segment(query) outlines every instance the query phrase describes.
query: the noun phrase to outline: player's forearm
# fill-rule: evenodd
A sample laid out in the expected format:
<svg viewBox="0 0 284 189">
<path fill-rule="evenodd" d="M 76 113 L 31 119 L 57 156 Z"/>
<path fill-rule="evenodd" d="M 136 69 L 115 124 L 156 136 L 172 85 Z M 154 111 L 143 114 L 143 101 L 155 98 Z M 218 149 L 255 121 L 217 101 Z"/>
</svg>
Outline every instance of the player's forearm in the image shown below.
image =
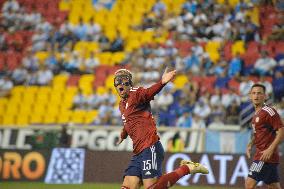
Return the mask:
<svg viewBox="0 0 284 189">
<path fill-rule="evenodd" d="M 247 146 L 248 146 L 252 147 L 254 144 L 254 138 L 255 140 L 254 136 L 252 136 L 250 141 L 249 142 Z"/>
<path fill-rule="evenodd" d="M 270 149 L 271 147 L 274 151 L 280 143 L 284 140 L 284 127 L 283 127 L 279 129 L 278 130 L 276 136 L 274 140 L 269 147 Z"/>
<path fill-rule="evenodd" d="M 120 135 L 121 139 L 126 139 L 128 135 L 125 129 L 123 128 Z"/>
<path fill-rule="evenodd" d="M 162 88 L 167 84 L 162 84 L 162 81 L 160 81 L 154 84 L 150 87 L 147 89 L 147 93 L 146 94 L 149 98 L 153 97 L 162 90 Z"/>
</svg>

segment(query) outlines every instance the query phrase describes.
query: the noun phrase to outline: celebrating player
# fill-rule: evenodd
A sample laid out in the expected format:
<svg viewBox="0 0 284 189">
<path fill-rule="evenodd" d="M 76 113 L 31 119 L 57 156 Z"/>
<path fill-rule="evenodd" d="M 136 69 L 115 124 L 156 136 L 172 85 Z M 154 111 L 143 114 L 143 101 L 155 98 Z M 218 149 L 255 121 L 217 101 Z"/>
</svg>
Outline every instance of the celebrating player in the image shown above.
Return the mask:
<svg viewBox="0 0 284 189">
<path fill-rule="evenodd" d="M 256 147 L 256 152 L 253 158 L 253 161 L 250 168 L 248 176 L 246 180 L 245 185 L 246 189 L 252 189 L 256 186 L 259 181 L 264 181 L 265 184 L 267 184 L 269 189 L 281 189 L 279 181 L 278 167 L 279 161 L 278 146 L 281 141 L 284 137 L 284 129 L 283 124 L 279 115 L 274 108 L 268 106 L 264 103 L 266 98 L 265 91 L 265 86 L 261 84 L 254 84 L 251 88 L 250 93 L 250 97 L 255 109 L 255 114 L 252 119 L 253 136 L 250 142 L 247 147 L 247 155 L 250 159 L 251 150 L 253 145 L 257 146 Z"/>
<path fill-rule="evenodd" d="M 183 160 L 181 162 L 181 166 L 172 172 L 164 175 L 162 175 L 162 162 L 164 158 L 164 150 L 159 140 L 159 136 L 158 136 L 155 122 L 151 112 L 150 101 L 154 99 L 154 97 L 167 83 L 173 79 L 176 74 L 176 70 L 170 71 L 166 69 L 160 81 L 148 88 L 137 87 L 133 87 L 132 78 L 132 73 L 128 70 L 124 69 L 120 69 L 115 72 L 114 85 L 121 99 L 119 106 L 121 113 L 121 115 L 124 126 L 121 133 L 121 137 L 117 144 L 119 144 L 129 135 L 133 142 L 133 155 L 127 169 L 125 170 L 123 183 L 121 189 L 136 189 L 140 187 L 140 183 L 142 182 L 145 189 L 165 189 L 170 187 L 176 183 L 182 176 L 189 174 L 200 173 L 207 174 L 208 170 L 203 165 L 189 161 Z"/>
</svg>

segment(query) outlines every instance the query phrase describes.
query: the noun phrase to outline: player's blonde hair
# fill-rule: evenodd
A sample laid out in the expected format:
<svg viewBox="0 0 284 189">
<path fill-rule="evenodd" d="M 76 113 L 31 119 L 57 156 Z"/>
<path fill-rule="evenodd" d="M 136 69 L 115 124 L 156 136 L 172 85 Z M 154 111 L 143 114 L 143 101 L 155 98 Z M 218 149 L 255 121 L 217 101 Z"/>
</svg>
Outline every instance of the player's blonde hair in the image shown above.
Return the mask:
<svg viewBox="0 0 284 189">
<path fill-rule="evenodd" d="M 115 77 L 125 75 L 129 77 L 131 81 L 132 77 L 132 74 L 129 70 L 125 69 L 120 69 L 118 70 L 114 73 Z"/>
</svg>

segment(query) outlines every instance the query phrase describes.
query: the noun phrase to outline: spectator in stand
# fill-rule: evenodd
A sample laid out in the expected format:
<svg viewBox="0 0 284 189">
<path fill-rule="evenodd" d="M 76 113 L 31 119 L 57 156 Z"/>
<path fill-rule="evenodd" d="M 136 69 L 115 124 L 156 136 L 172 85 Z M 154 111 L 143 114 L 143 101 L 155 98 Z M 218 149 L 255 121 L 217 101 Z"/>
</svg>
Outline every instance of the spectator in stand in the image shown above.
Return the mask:
<svg viewBox="0 0 284 189">
<path fill-rule="evenodd" d="M 160 0 L 156 0 L 156 1 L 153 7 L 152 6 L 152 11 L 158 16 L 162 14 L 166 11 L 166 5 Z"/>
<path fill-rule="evenodd" d="M 87 97 L 86 96 L 87 100 L 88 110 L 94 109 L 98 109 L 100 105 L 102 102 L 103 100 L 104 102 L 104 97 L 101 95 L 97 94 L 96 89 L 97 88 L 93 88 L 93 90 L 92 94 Z"/>
<path fill-rule="evenodd" d="M 212 120 L 208 126 L 209 129 L 224 128 L 225 125 L 221 117 L 222 116 L 214 115 Z"/>
<path fill-rule="evenodd" d="M 87 97 L 80 88 L 79 89 L 76 95 L 74 96 L 72 109 L 78 110 L 82 109 L 80 110 L 86 110 L 88 106 L 88 101 Z"/>
<path fill-rule="evenodd" d="M 46 43 L 48 39 L 48 33 L 46 33 L 42 30 L 40 30 L 34 34 L 32 38 L 32 51 L 36 52 L 37 51 L 41 51 L 46 50 Z"/>
<path fill-rule="evenodd" d="M 12 73 L 11 78 L 13 81 L 15 85 L 20 85 L 24 84 L 26 80 L 28 75 L 28 71 L 26 70 L 22 64 L 20 66 L 15 69 Z"/>
<path fill-rule="evenodd" d="M 14 11 L 18 11 L 20 8 L 20 7 L 19 3 L 15 0 L 9 0 L 5 1 L 2 7 L 2 12 L 6 12 L 10 10 Z"/>
<path fill-rule="evenodd" d="M 9 76 L 5 76 L 1 78 L 0 79 L 0 97 L 6 97 L 10 95 L 10 90 L 14 87 L 13 83 L 10 79 Z"/>
<path fill-rule="evenodd" d="M 228 87 L 228 83 L 230 79 L 226 74 L 226 73 L 227 72 L 223 71 L 220 76 L 218 76 L 215 82 L 215 87 L 217 87 L 221 89 L 227 89 Z"/>
<path fill-rule="evenodd" d="M 190 71 L 194 73 L 199 73 L 200 67 L 200 60 L 197 55 L 195 55 L 192 51 L 191 49 L 191 51 L 183 60 L 185 65 L 185 69 L 186 73 L 188 71 Z"/>
<path fill-rule="evenodd" d="M 106 100 L 104 100 L 100 106 L 98 110 L 98 115 L 94 121 L 94 124 L 99 125 L 105 125 L 105 126 L 109 125 L 113 125 L 114 118 L 113 113 L 114 109 L 113 111 L 113 106 Z"/>
<path fill-rule="evenodd" d="M 195 14 L 197 9 L 198 4 L 197 3 L 195 0 L 187 0 L 182 6 L 183 9 L 185 9 L 193 14 Z"/>
<path fill-rule="evenodd" d="M 231 77 L 235 76 L 239 76 L 242 71 L 243 62 L 241 58 L 239 53 L 238 52 L 235 56 L 235 57 L 232 58 L 229 64 L 228 72 L 228 76 Z"/>
<path fill-rule="evenodd" d="M 48 57 L 45 60 L 45 65 L 48 69 L 53 70 L 51 71 L 55 74 L 58 74 L 60 72 L 60 68 L 61 69 L 56 56 L 55 52 L 52 49 L 49 53 Z"/>
<path fill-rule="evenodd" d="M 83 63 L 85 70 L 86 73 L 95 73 L 95 69 L 100 65 L 99 59 L 95 56 L 98 54 L 94 51 L 92 51 L 91 50 L 90 55 L 87 59 L 85 59 Z"/>
<path fill-rule="evenodd" d="M 211 109 L 209 105 L 203 100 L 198 100 L 200 101 L 196 102 L 196 104 L 193 110 L 193 112 L 194 114 L 199 116 L 204 120 L 206 120 L 210 114 L 211 113 Z"/>
<path fill-rule="evenodd" d="M 123 51 L 124 49 L 124 41 L 121 36 L 120 32 L 117 31 L 117 35 L 115 39 L 114 39 L 110 45 L 110 47 L 109 51 L 114 52 Z"/>
<path fill-rule="evenodd" d="M 87 40 L 90 41 L 98 41 L 101 29 L 101 26 L 97 23 L 95 22 L 94 17 L 91 17 L 88 24 L 87 25 L 87 33 L 86 31 L 87 36 Z"/>
<path fill-rule="evenodd" d="M 273 58 L 269 57 L 269 55 L 267 51 L 262 51 L 261 53 L 261 57 L 258 59 L 254 65 L 254 73 L 261 76 L 262 75 L 272 75 L 272 72 L 274 68 L 277 64 L 275 60 Z"/>
<path fill-rule="evenodd" d="M 77 39 L 82 40 L 80 41 L 85 41 L 87 38 L 87 33 L 88 27 L 84 22 L 82 17 L 80 17 L 79 20 L 79 24 L 75 26 L 73 31 Z"/>
<path fill-rule="evenodd" d="M 273 91 L 274 97 L 277 102 L 281 102 L 283 100 L 284 94 L 284 76 L 283 72 L 277 71 L 276 70 L 275 77 L 273 78 L 272 85 L 273 87 Z"/>
<path fill-rule="evenodd" d="M 186 111 L 177 119 L 176 124 L 176 126 L 182 128 L 191 128 L 192 124 L 192 118 L 191 114 L 187 111 Z"/>
<path fill-rule="evenodd" d="M 174 153 L 178 152 L 182 152 L 184 151 L 184 147 L 185 147 L 184 141 L 181 137 L 179 132 L 177 132 L 168 142 L 167 147 L 167 151 L 170 152 Z"/>
<path fill-rule="evenodd" d="M 232 101 L 232 103 L 230 103 L 230 105 L 226 108 L 225 113 L 225 124 L 231 124 L 235 125 L 239 124 L 239 122 L 240 108 L 239 103 L 235 102 L 237 101 Z"/>
<path fill-rule="evenodd" d="M 114 106 L 117 100 L 117 97 L 113 92 L 111 88 L 108 88 L 106 93 L 102 94 L 102 96 L 103 100 L 108 101 L 109 104 L 113 106 Z"/>
<path fill-rule="evenodd" d="M 215 86 L 215 90 L 214 94 L 210 97 L 210 105 L 212 106 L 216 106 L 220 104 L 221 104 L 222 94 L 222 92 L 220 88 L 216 87 Z"/>
<path fill-rule="evenodd" d="M 239 92 L 241 97 L 241 101 L 243 102 L 247 102 L 249 99 L 248 95 L 250 92 L 250 90 L 254 83 L 248 76 L 244 76 L 242 77 L 241 78 L 241 82 L 239 86 Z"/>
<path fill-rule="evenodd" d="M 161 91 L 163 92 L 157 96 L 156 103 L 160 110 L 164 111 L 168 111 L 169 106 L 174 102 L 174 99 L 172 94 L 169 89 L 165 88 Z"/>
<path fill-rule="evenodd" d="M 266 80 L 265 76 L 260 76 L 259 80 L 258 84 L 259 83 L 265 86 L 266 90 L 266 94 L 268 98 L 272 97 L 273 93 L 272 95 L 273 91 L 273 88 L 271 83 L 267 80 Z"/>
<path fill-rule="evenodd" d="M 37 84 L 41 86 L 48 85 L 49 85 L 53 78 L 53 74 L 51 70 L 46 67 L 45 65 L 41 65 L 41 66 L 38 72 L 37 73 L 38 77 L 37 78 Z"/>
<path fill-rule="evenodd" d="M 110 41 L 109 39 L 105 34 L 103 29 L 100 33 L 99 38 L 98 40 L 101 51 L 108 51 L 110 48 Z"/>
<path fill-rule="evenodd" d="M 4 28 L 1 26 L 0 27 L 0 51 L 8 50 L 7 49 L 6 36 Z"/>
<path fill-rule="evenodd" d="M 38 70 L 39 66 L 38 60 L 35 56 L 34 52 L 32 51 L 30 50 L 32 49 L 28 49 L 27 52 L 26 56 L 23 58 L 22 63 L 25 68 L 29 71 L 30 69 L 33 72 Z"/>
<path fill-rule="evenodd" d="M 28 73 L 25 84 L 26 86 L 30 86 L 37 85 L 38 76 L 36 71 L 28 70 Z"/>
<path fill-rule="evenodd" d="M 231 103 L 237 103 L 235 104 L 240 105 L 241 100 L 240 96 L 236 93 L 235 89 L 231 88 L 230 87 L 228 93 L 223 94 L 222 97 L 222 104 L 226 109 L 229 105 L 230 106 Z"/>
<path fill-rule="evenodd" d="M 82 65 L 82 63 L 83 61 L 81 57 L 80 57 L 78 52 L 73 52 L 70 59 L 64 64 L 64 69 L 68 72 L 73 73 L 71 74 L 76 74 L 80 73 L 80 69 Z"/>
</svg>

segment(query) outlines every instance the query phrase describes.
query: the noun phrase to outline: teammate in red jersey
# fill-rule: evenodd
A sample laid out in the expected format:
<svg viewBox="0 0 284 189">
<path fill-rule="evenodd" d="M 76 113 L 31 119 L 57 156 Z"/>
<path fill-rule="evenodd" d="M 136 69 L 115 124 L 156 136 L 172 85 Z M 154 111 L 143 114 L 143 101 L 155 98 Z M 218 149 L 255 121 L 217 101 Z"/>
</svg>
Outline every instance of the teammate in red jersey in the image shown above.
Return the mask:
<svg viewBox="0 0 284 189">
<path fill-rule="evenodd" d="M 257 146 L 256 147 L 256 151 L 254 155 L 252 163 L 245 184 L 246 189 L 252 189 L 256 186 L 259 181 L 263 181 L 267 185 L 269 189 L 281 189 L 279 181 L 278 165 L 279 163 L 278 145 L 284 138 L 284 128 L 283 124 L 279 115 L 275 109 L 264 104 L 266 98 L 265 91 L 265 86 L 261 84 L 254 84 L 251 88 L 250 93 L 250 97 L 255 109 L 255 114 L 252 119 L 253 136 L 250 142 L 247 147 L 247 155 L 250 159 L 251 150 L 253 145 Z"/>
<path fill-rule="evenodd" d="M 170 187 L 176 183 L 182 176 L 189 174 L 200 173 L 207 174 L 208 170 L 201 164 L 188 161 L 182 159 L 181 166 L 174 171 L 168 174 L 162 175 L 162 162 L 164 158 L 164 151 L 157 134 L 156 124 L 151 112 L 150 101 L 154 99 L 154 97 L 167 83 L 173 79 L 176 74 L 176 70 L 170 71 L 165 71 L 160 81 L 148 88 L 137 87 L 133 87 L 132 79 L 132 75 L 130 71 L 125 69 L 120 69 L 115 72 L 114 85 L 121 99 L 119 106 L 124 126 L 121 133 L 121 137 L 117 144 L 119 144 L 128 136 L 133 140 L 133 153 L 134 153 L 128 166 L 124 173 L 124 179 L 121 189 L 136 189 L 140 187 L 140 183 L 142 182 L 145 189 L 165 189 Z"/>
</svg>

